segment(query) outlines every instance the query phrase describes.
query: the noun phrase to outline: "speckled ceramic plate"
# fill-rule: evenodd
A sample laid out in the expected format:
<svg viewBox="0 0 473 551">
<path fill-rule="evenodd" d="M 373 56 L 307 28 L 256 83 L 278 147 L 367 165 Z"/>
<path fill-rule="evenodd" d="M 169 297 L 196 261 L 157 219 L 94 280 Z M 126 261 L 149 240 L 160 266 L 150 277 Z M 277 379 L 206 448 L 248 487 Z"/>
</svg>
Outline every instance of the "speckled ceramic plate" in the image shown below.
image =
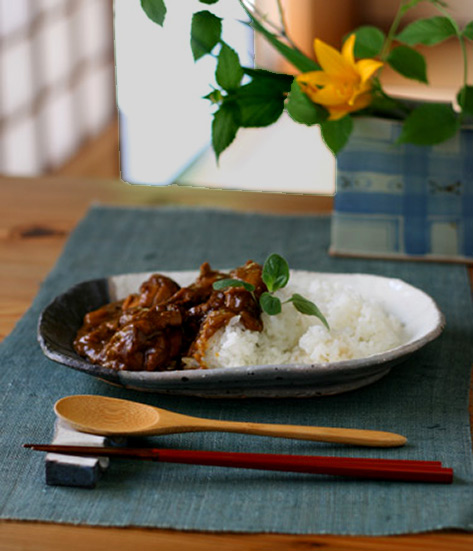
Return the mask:
<svg viewBox="0 0 473 551">
<path fill-rule="evenodd" d="M 322 278 L 348 285 L 362 295 L 377 301 L 389 312 L 398 317 L 404 325 L 404 342 L 398 347 L 365 358 L 331 363 L 275 365 L 161 372 L 116 371 L 90 363 L 75 353 L 72 343 L 86 313 L 114 300 L 120 299 L 138 290 L 140 284 L 151 274 L 130 274 L 83 282 L 53 300 L 41 314 L 38 330 L 38 340 L 45 355 L 56 362 L 81 371 L 113 384 L 132 389 L 151 392 L 209 397 L 303 397 L 335 394 L 356 389 L 374 382 L 387 374 L 396 365 L 440 335 L 444 325 L 444 317 L 430 296 L 422 291 L 400 280 L 371 275 L 312 273 L 313 277 Z M 198 272 L 160 272 L 176 280 L 180 285 L 187 285 L 196 278 Z M 308 272 L 292 271 L 291 279 Z"/>
</svg>

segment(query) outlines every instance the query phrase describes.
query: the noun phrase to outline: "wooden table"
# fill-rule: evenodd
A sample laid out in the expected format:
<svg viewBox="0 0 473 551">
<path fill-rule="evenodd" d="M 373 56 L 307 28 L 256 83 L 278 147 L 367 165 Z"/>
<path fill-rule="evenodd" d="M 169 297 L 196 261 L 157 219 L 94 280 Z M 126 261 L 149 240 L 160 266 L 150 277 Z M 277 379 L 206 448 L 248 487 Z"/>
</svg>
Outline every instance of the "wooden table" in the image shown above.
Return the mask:
<svg viewBox="0 0 473 551">
<path fill-rule="evenodd" d="M 164 188 L 134 187 L 119 181 L 95 181 L 80 179 L 9 179 L 0 178 L 0 339 L 4 338 L 27 309 L 38 290 L 41 283 L 53 266 L 68 236 L 93 201 L 117 205 L 163 205 L 168 204 L 203 205 L 264 212 L 289 213 L 312 213 L 329 212 L 332 206 L 332 198 L 325 197 L 210 190 L 172 186 Z M 473 549 L 473 535 L 449 532 L 391 537 L 348 537 L 342 536 L 255 534 L 214 534 L 152 529 L 91 527 L 31 522 L 0 521 L 0 551 L 39 550 L 43 551 L 76 550 L 127 550 L 132 548 L 147 551 L 151 549 L 193 551 L 216 549 L 223 551 L 257 549 L 261 551 L 296 550 L 322 548 L 328 551 L 343 550 L 361 550 L 392 551 L 400 549 L 422 551 L 448 550 L 456 551 Z"/>
</svg>

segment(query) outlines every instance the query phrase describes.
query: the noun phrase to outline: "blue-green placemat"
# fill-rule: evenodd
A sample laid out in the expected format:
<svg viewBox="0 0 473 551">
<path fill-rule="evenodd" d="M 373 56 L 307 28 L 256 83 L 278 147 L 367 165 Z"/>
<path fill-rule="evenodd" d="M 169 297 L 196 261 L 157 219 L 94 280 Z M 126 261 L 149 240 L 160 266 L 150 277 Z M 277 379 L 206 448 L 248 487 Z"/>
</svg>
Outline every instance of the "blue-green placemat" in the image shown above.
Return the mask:
<svg viewBox="0 0 473 551">
<path fill-rule="evenodd" d="M 137 209 L 93 207 L 73 233 L 59 261 L 43 285 L 32 306 L 0 348 L 0 518 L 34 520 L 95 525 L 134 526 L 216 531 L 353 534 L 396 534 L 447 528 L 473 529 L 473 470 L 468 410 L 468 391 L 472 361 L 473 309 L 467 271 L 465 266 L 394 261 L 329 258 L 329 221 L 328 217 L 255 215 L 207 209 Z M 40 312 L 52 298 L 78 281 L 122 273 L 155 270 L 196 269 L 204 259 L 216 267 L 236 266 L 250 258 L 261 262 L 273 250 L 285 255 L 292 268 L 332 272 L 362 272 L 400 278 L 430 293 L 445 314 L 447 323 L 443 335 L 375 384 L 354 392 L 326 398 L 292 399 L 207 400 L 202 398 L 162 396 L 120 389 L 45 359 L 36 341 L 36 325 Z M 329 477 L 207 467 L 114 461 L 95 490 L 45 486 L 43 455 L 22 448 L 23 442 L 49 442 L 54 425 L 53 403 L 63 395 L 93 393 L 138 400 L 193 415 L 248 421 L 341 426 L 389 430 L 405 434 L 409 440 L 407 447 L 385 451 L 230 434 L 186 434 L 149 439 L 155 445 L 165 447 L 279 453 L 324 454 L 439 460 L 456 471 L 453 485 L 359 481 Z"/>
</svg>

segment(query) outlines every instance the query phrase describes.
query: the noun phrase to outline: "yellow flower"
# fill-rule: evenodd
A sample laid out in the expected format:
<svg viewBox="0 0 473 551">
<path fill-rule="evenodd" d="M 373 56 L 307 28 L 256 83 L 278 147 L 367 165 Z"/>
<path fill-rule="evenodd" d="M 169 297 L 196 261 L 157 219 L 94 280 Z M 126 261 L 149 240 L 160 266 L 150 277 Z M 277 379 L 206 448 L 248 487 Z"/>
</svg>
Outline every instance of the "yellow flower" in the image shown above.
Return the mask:
<svg viewBox="0 0 473 551">
<path fill-rule="evenodd" d="M 322 69 L 302 74 L 296 78 L 302 89 L 312 101 L 325 107 L 330 113 L 329 120 L 336 120 L 342 118 L 348 113 L 365 108 L 371 103 L 372 78 L 376 72 L 384 63 L 371 59 L 362 59 L 355 62 L 354 53 L 354 46 L 356 37 L 353 33 L 345 42 L 340 52 L 317 38 L 314 43 L 317 59 Z"/>
</svg>

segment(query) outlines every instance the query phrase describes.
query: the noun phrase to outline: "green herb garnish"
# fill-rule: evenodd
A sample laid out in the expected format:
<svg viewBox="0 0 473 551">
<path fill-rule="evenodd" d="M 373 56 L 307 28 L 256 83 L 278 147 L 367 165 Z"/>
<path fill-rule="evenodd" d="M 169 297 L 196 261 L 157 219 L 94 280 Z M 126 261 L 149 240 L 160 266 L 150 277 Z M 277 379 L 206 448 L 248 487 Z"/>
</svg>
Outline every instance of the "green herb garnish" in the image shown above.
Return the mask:
<svg viewBox="0 0 473 551">
<path fill-rule="evenodd" d="M 287 285 L 289 278 L 289 266 L 286 260 L 281 256 L 277 254 L 271 254 L 263 265 L 262 278 L 267 287 L 269 292 L 273 292 Z"/>
<path fill-rule="evenodd" d="M 255 287 L 251 284 L 245 281 L 237 279 L 232 279 L 228 278 L 226 279 L 222 279 L 218 280 L 213 283 L 213 289 L 217 290 L 221 290 L 230 287 L 244 287 L 247 291 L 252 292 L 255 290 Z"/>
<path fill-rule="evenodd" d="M 280 313 L 282 309 L 282 304 L 288 303 L 292 303 L 296 310 L 305 315 L 312 315 L 318 318 L 325 326 L 329 331 L 330 328 L 326 318 L 315 304 L 298 293 L 294 293 L 290 298 L 283 302 L 272 293 L 286 286 L 289 280 L 290 273 L 287 261 L 280 255 L 273 253 L 265 261 L 262 272 L 262 280 L 266 284 L 268 291 L 262 293 L 259 299 L 259 302 L 262 310 L 269 315 L 276 315 Z M 247 282 L 242 280 L 229 278 L 219 280 L 213 283 L 214 290 L 222 290 L 228 287 L 243 287 L 248 291 L 254 293 L 255 287 Z"/>
</svg>

